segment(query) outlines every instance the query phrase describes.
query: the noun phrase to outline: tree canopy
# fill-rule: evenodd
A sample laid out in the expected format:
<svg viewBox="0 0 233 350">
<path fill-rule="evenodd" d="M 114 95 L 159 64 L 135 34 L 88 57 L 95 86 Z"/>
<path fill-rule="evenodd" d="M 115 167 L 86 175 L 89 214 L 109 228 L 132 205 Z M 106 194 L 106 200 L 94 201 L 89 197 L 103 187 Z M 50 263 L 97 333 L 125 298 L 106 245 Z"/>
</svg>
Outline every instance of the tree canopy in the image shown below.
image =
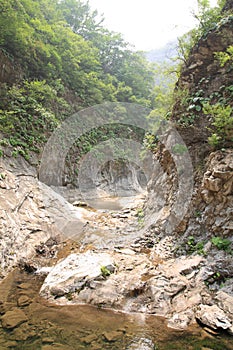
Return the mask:
<svg viewBox="0 0 233 350">
<path fill-rule="evenodd" d="M 4 79 L 4 64 L 1 68 L 0 81 L 1 94 L 0 109 L 0 130 L 4 138 L 0 141 L 0 145 L 10 145 L 15 155 L 21 154 L 28 158 L 30 151 L 39 151 L 53 129 L 65 118 L 73 113 L 86 107 L 102 103 L 106 101 L 115 102 L 134 102 L 148 107 L 152 107 L 154 80 L 154 70 L 152 65 L 147 61 L 142 52 L 137 52 L 122 38 L 121 34 L 109 31 L 102 25 L 103 19 L 96 11 L 92 11 L 87 0 L 0 0 L 0 57 L 1 61 L 7 60 L 11 67 L 12 75 L 10 79 Z M 0 150 L 0 155 L 4 152 Z"/>
<path fill-rule="evenodd" d="M 48 84 L 52 83 L 57 79 L 61 79 L 63 85 L 74 92 L 79 99 L 81 106 L 87 106 L 105 101 L 130 101 L 150 105 L 150 94 L 154 82 L 152 66 L 146 61 L 142 53 L 133 51 L 129 44 L 124 41 L 120 34 L 109 31 L 102 26 L 102 20 L 98 19 L 97 11 L 91 11 L 89 4 L 78 0 L 1 0 L 0 27 L 0 47 L 13 59 L 18 61 L 23 68 L 27 79 L 32 80 L 45 80 Z M 125 96 L 122 91 L 126 92 Z"/>
</svg>

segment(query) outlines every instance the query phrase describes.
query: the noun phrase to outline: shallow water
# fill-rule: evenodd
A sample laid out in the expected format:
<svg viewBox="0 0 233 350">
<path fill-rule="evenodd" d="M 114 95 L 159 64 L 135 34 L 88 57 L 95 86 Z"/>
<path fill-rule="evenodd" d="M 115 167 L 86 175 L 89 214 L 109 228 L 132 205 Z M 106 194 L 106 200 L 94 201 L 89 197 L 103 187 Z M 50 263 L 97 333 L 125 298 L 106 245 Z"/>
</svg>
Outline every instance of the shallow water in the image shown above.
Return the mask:
<svg viewBox="0 0 233 350">
<path fill-rule="evenodd" d="M 29 306 L 21 307 L 27 316 L 29 320 L 13 330 L 5 330 L 0 327 L 0 349 L 34 350 L 43 349 L 41 350 L 96 349 L 114 349 L 118 350 L 127 349 L 147 350 L 152 349 L 168 350 L 173 349 L 202 350 L 212 349 L 233 350 L 233 337 L 225 335 L 220 335 L 213 337 L 197 326 L 193 327 L 186 332 L 173 330 L 166 327 L 166 321 L 162 318 L 151 316 L 147 317 L 141 314 L 129 315 L 101 309 L 89 306 L 59 306 L 50 304 L 45 300 L 38 296 L 38 292 L 43 281 L 41 277 L 22 272 L 16 269 L 0 284 L 0 297 L 4 302 L 8 310 L 13 307 L 17 307 L 17 301 L 20 295 L 25 295 L 29 296 L 31 302 Z"/>
<path fill-rule="evenodd" d="M 93 208 L 100 210 L 115 210 L 117 211 L 123 209 L 123 206 L 118 198 L 114 197 L 115 198 L 104 198 L 94 199 L 88 200 L 88 205 Z"/>
<path fill-rule="evenodd" d="M 90 199 L 86 199 L 89 206 L 95 209 L 102 210 L 118 211 L 128 207 L 135 206 L 133 205 L 140 203 L 144 203 L 143 202 L 142 198 L 146 195 L 146 191 L 144 194 L 138 194 L 134 196 L 111 197 L 102 197 Z"/>
</svg>

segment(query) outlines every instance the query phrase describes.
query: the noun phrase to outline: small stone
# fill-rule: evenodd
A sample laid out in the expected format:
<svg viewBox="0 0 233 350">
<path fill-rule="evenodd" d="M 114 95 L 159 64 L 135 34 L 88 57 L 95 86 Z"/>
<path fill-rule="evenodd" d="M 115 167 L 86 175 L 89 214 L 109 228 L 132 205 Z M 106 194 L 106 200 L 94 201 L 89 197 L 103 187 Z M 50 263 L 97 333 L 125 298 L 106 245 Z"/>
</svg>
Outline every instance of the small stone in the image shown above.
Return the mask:
<svg viewBox="0 0 233 350">
<path fill-rule="evenodd" d="M 209 178 L 205 178 L 204 180 L 204 184 L 205 188 L 213 192 L 219 192 L 222 186 L 222 180 L 220 178 L 216 178 L 210 177 Z"/>
<path fill-rule="evenodd" d="M 26 324 L 22 324 L 17 328 L 14 329 L 14 333 L 13 334 L 14 339 L 18 341 L 24 341 L 28 339 L 29 338 L 33 338 L 37 335 L 36 334 L 35 330 L 31 329 L 30 330 L 30 326 Z"/>
<path fill-rule="evenodd" d="M 218 178 L 225 180 L 227 180 L 232 177 L 233 174 L 232 171 L 226 171 L 214 170 L 213 173 L 213 177 Z"/>
<path fill-rule="evenodd" d="M 218 301 L 219 307 L 227 313 L 229 314 L 233 314 L 233 296 L 232 296 L 228 294 L 221 290 L 217 293 L 216 298 Z"/>
<path fill-rule="evenodd" d="M 71 204 L 74 206 L 79 207 L 86 207 L 89 205 L 85 202 L 81 201 L 75 201 Z"/>
<path fill-rule="evenodd" d="M 30 303 L 30 298 L 26 295 L 21 295 L 18 300 L 17 303 L 18 306 L 20 307 L 24 307 L 29 305 Z"/>
<path fill-rule="evenodd" d="M 51 338 L 47 337 L 43 338 L 42 339 L 42 343 L 47 344 L 51 344 L 55 341 Z"/>
<path fill-rule="evenodd" d="M 120 340 L 118 339 L 122 336 L 122 332 L 117 331 L 114 331 L 110 332 L 105 332 L 103 335 L 105 339 L 109 342 L 114 342 L 118 340 Z"/>
<path fill-rule="evenodd" d="M 68 290 L 66 291 L 65 289 L 54 286 L 52 286 L 50 290 L 51 295 L 55 296 L 56 297 L 60 297 L 65 295 L 68 291 Z"/>
<path fill-rule="evenodd" d="M 107 270 L 111 273 L 114 273 L 116 268 L 115 267 L 114 265 L 110 264 L 106 266 L 105 266 Z"/>
<path fill-rule="evenodd" d="M 91 346 L 91 348 L 89 349 L 94 350 L 102 350 L 103 348 L 101 347 L 103 346 L 97 343 L 92 343 Z"/>
<path fill-rule="evenodd" d="M 6 310 L 6 307 L 2 301 L 0 301 L 0 315 L 1 315 L 5 314 Z"/>
<path fill-rule="evenodd" d="M 97 335 L 95 334 L 91 334 L 87 335 L 87 336 L 80 339 L 83 343 L 88 344 L 90 344 L 97 339 Z"/>
<path fill-rule="evenodd" d="M 12 329 L 27 321 L 28 319 L 24 312 L 21 310 L 16 308 L 11 311 L 7 311 L 4 316 L 3 315 L 1 320 L 2 322 L 2 327 L 8 329 Z"/>
<path fill-rule="evenodd" d="M 129 350 L 156 350 L 157 348 L 154 343 L 153 343 L 151 339 L 146 338 L 142 338 L 140 339 L 136 339 L 126 348 Z"/>
<path fill-rule="evenodd" d="M 42 346 L 41 350 L 70 350 L 70 347 L 63 344 L 55 343 L 51 345 L 50 344 L 42 345 Z"/>
<path fill-rule="evenodd" d="M 217 332 L 210 328 L 206 327 L 202 328 L 204 329 L 204 331 L 211 335 L 215 336 L 218 335 L 218 332 Z"/>
<path fill-rule="evenodd" d="M 16 287 L 20 288 L 18 289 L 31 289 L 31 284 L 29 283 L 22 283 Z"/>
</svg>

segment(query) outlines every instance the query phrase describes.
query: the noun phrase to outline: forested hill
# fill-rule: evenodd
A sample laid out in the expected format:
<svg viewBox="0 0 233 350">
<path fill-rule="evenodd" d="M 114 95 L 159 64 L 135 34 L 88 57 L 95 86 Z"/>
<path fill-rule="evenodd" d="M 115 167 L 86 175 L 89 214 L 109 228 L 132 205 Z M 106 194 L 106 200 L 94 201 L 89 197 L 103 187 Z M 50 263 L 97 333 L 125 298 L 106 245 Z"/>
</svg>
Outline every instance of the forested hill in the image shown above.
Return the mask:
<svg viewBox="0 0 233 350">
<path fill-rule="evenodd" d="M 92 12 L 88 4 L 77 0 L 1 0 L 0 32 L 0 43 L 2 52 L 15 62 L 21 65 L 24 77 L 29 80 L 45 80 L 54 88 L 58 79 L 67 88 L 75 92 L 75 95 L 79 97 L 81 105 L 85 106 L 95 103 L 100 103 L 105 100 L 112 101 L 137 101 L 147 105 L 153 81 L 153 75 L 151 69 L 141 53 L 132 51 L 130 47 L 122 38 L 120 34 L 110 32 L 101 25 L 97 19 L 97 12 Z"/>
<path fill-rule="evenodd" d="M 0 143 L 9 143 L 23 153 L 26 145 L 33 151 L 38 151 L 38 145 L 42 143 L 45 137 L 45 133 L 53 129 L 63 118 L 74 112 L 85 107 L 109 101 L 134 102 L 151 107 L 151 94 L 154 82 L 154 76 L 152 67 L 146 60 L 143 53 L 135 51 L 129 44 L 125 42 L 120 34 L 108 31 L 102 24 L 96 11 L 91 11 L 88 3 L 77 0 L 1 0 L 0 7 L 0 101 L 0 131 L 6 136 Z"/>
</svg>

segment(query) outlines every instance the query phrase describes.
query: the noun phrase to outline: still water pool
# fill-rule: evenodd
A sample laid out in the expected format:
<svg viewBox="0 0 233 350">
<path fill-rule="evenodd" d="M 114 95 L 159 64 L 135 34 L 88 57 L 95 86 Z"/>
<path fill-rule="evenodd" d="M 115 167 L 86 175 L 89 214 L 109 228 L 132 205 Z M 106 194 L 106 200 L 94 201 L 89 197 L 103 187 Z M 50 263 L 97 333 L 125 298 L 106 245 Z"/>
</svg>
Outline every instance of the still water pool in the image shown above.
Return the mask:
<svg viewBox="0 0 233 350">
<path fill-rule="evenodd" d="M 0 328 L 0 349 L 35 350 L 73 350 L 90 349 L 94 350 L 103 349 L 113 349 L 118 350 L 126 349 L 149 350 L 153 349 L 168 350 L 170 349 L 205 350 L 211 349 L 216 350 L 233 350 L 233 337 L 228 336 L 223 334 L 214 336 L 209 334 L 200 327 L 195 326 L 184 332 L 170 329 L 166 327 L 166 321 L 162 318 L 151 316 L 147 317 L 139 314 L 129 315 L 101 309 L 89 306 L 58 306 L 50 304 L 39 296 L 38 292 L 43 281 L 41 277 L 23 272 L 16 268 L 0 285 L 0 298 L 2 302 L 1 306 L 4 311 L 21 309 L 26 315 L 28 320 L 17 327 L 10 329 Z M 20 298 L 23 294 L 28 302 L 23 306 L 18 306 Z"/>
</svg>

